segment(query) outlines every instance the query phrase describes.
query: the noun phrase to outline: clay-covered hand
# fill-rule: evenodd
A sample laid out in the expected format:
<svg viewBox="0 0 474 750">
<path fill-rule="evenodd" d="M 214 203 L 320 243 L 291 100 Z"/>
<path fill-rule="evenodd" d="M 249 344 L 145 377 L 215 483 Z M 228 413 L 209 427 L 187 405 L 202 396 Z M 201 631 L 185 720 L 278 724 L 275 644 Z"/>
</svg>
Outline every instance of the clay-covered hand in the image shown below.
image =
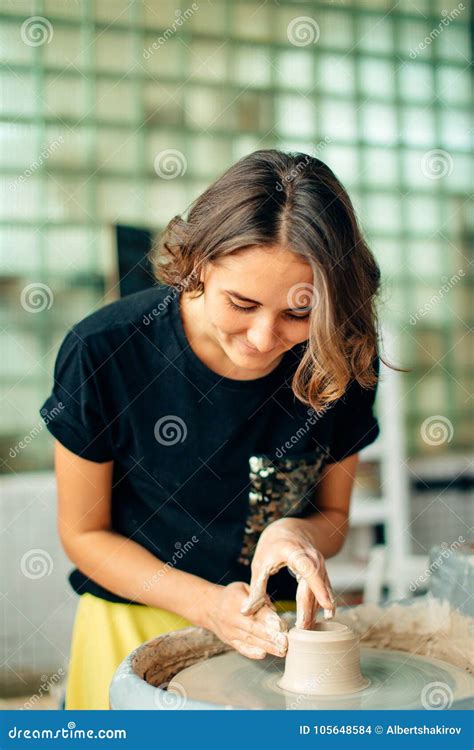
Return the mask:
<svg viewBox="0 0 474 750">
<path fill-rule="evenodd" d="M 285 656 L 287 648 L 287 625 L 278 615 L 274 606 L 267 595 L 258 611 L 250 616 L 244 616 L 240 610 L 250 591 L 249 584 L 242 582 L 234 582 L 226 586 L 218 587 L 212 597 L 212 602 L 208 609 L 206 627 L 211 630 L 224 642 L 230 645 L 240 653 L 249 658 L 256 659 L 263 659 L 268 653 L 278 656 Z"/>
<path fill-rule="evenodd" d="M 297 614 L 296 627 L 309 629 L 316 618 L 319 606 L 324 609 L 324 617 L 328 619 L 335 615 L 335 599 L 328 576 L 323 555 L 315 548 L 309 526 L 310 520 L 286 517 L 278 520 L 268 525 L 261 535 L 257 544 L 251 566 L 252 573 L 249 596 L 241 612 L 247 615 L 252 615 L 259 610 L 265 600 L 268 578 L 286 565 L 294 574 L 298 582 L 296 597 Z"/>
</svg>

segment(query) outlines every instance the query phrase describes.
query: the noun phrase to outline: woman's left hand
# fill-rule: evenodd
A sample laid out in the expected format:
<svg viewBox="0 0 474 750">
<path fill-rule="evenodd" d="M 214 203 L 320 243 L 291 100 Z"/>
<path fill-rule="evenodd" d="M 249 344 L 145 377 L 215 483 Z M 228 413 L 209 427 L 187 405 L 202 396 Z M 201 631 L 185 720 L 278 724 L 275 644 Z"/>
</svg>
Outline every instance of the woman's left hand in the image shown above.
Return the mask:
<svg viewBox="0 0 474 750">
<path fill-rule="evenodd" d="M 298 582 L 296 601 L 297 610 L 296 627 L 309 629 L 314 621 L 319 607 L 323 607 L 325 618 L 332 618 L 335 612 L 335 599 L 328 576 L 323 555 L 316 549 L 313 543 L 308 519 L 287 517 L 271 523 L 262 533 L 257 544 L 251 567 L 252 571 L 249 596 L 241 610 L 242 614 L 255 614 L 265 601 L 268 578 L 286 565 L 295 575 Z"/>
</svg>

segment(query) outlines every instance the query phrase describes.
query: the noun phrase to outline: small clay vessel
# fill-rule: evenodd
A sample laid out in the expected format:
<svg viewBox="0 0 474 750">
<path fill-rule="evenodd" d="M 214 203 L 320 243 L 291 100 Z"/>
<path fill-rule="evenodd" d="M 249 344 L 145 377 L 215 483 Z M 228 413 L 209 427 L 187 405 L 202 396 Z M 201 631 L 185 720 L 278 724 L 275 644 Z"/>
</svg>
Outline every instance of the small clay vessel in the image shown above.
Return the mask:
<svg viewBox="0 0 474 750">
<path fill-rule="evenodd" d="M 288 633 L 288 648 L 286 658 L 284 675 L 278 683 L 279 687 L 289 692 L 312 695 L 331 695 L 352 693 L 363 689 L 368 686 L 369 680 L 362 675 L 360 667 L 360 650 L 358 636 L 347 626 L 334 621 L 323 621 L 314 624 L 311 630 L 302 629 L 294 627 Z"/>
</svg>

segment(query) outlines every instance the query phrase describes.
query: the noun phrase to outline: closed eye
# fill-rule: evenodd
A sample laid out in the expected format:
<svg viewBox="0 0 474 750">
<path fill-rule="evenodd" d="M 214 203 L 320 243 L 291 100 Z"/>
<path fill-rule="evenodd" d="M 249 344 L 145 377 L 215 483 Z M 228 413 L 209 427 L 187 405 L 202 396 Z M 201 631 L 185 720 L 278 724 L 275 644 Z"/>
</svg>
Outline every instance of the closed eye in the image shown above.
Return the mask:
<svg viewBox="0 0 474 750">
<path fill-rule="evenodd" d="M 251 313 L 257 309 L 257 306 L 254 305 L 250 306 L 241 306 L 236 304 L 229 298 L 227 298 L 227 304 L 233 309 L 241 312 L 245 314 Z M 305 320 L 309 318 L 310 312 L 308 312 L 302 315 L 299 315 L 286 312 L 282 314 L 289 319 L 293 320 Z"/>
</svg>

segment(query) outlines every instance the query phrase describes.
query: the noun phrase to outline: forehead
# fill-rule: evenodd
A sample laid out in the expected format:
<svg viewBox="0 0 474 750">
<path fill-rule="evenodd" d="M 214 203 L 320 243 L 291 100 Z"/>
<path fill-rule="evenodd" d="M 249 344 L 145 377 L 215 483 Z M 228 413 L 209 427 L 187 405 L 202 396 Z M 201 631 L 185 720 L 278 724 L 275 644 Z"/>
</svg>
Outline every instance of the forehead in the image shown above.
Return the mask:
<svg viewBox="0 0 474 750">
<path fill-rule="evenodd" d="M 256 247 L 243 250 L 237 253 L 221 257 L 215 265 L 215 269 L 222 284 L 233 283 L 232 289 L 253 298 L 264 301 L 263 296 L 271 300 L 273 295 L 280 293 L 285 295 L 291 287 L 299 283 L 313 283 L 313 272 L 309 263 L 300 255 L 285 249 Z M 238 283 L 239 287 L 234 286 Z"/>
</svg>

